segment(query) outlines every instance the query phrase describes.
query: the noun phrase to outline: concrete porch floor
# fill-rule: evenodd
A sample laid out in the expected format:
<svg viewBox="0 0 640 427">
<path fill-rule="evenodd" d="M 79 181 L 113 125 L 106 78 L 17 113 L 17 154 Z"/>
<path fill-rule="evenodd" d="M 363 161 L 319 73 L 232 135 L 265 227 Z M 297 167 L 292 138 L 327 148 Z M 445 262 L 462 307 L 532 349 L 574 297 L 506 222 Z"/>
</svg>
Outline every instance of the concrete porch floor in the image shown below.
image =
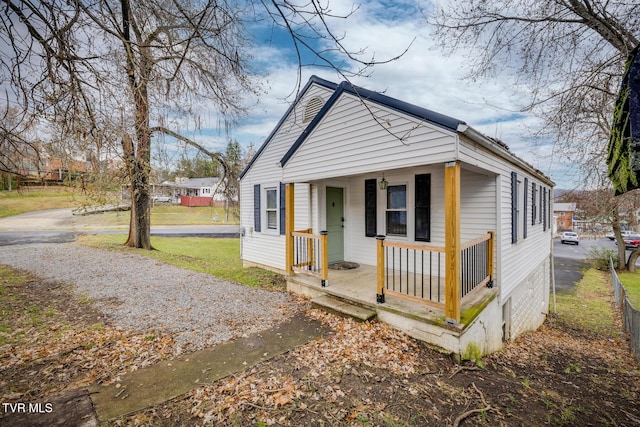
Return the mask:
<svg viewBox="0 0 640 427">
<path fill-rule="evenodd" d="M 343 270 L 329 270 L 327 286 L 322 288 L 320 278 L 297 273 L 287 278 L 288 290 L 314 298 L 323 295 L 331 295 L 377 312 L 380 319 L 382 312 L 392 313 L 416 321 L 441 327 L 453 332 L 460 332 L 464 330 L 467 324 L 451 325 L 445 323 L 445 310 L 391 295 L 385 295 L 385 303 L 381 304 L 376 303 L 376 267 L 369 265 L 361 265 L 355 269 Z M 462 304 L 461 311 L 482 303 L 486 300 L 495 296 L 498 290 L 486 288 L 479 289 Z"/>
</svg>

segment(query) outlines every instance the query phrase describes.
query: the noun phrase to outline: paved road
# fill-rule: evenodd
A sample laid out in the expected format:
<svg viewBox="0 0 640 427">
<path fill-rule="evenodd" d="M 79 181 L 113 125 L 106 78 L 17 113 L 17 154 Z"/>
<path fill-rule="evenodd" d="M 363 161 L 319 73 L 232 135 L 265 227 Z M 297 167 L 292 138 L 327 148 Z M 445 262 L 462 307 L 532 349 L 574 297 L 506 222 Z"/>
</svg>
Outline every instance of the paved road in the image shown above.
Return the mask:
<svg viewBox="0 0 640 427">
<path fill-rule="evenodd" d="M 617 247 L 614 241 L 605 238 L 599 239 L 590 239 L 582 238 L 579 245 L 561 244 L 560 240 L 556 238 L 553 245 L 554 259 L 555 284 L 557 292 L 566 292 L 571 290 L 575 284 L 582 278 L 584 269 L 589 267 L 585 260 L 594 256 L 593 251 L 602 248 L 617 251 Z M 627 257 L 631 251 L 627 251 Z"/>
<path fill-rule="evenodd" d="M 76 227 L 73 214 L 71 209 L 55 209 L 49 210 L 37 211 L 0 219 L 0 246 L 30 243 L 62 243 L 75 241 L 77 234 L 127 234 L 128 230 L 124 228 L 84 228 Z M 224 237 L 237 237 L 239 233 L 239 225 L 224 225 L 212 224 L 210 225 L 188 226 L 160 226 L 151 228 L 151 236 L 158 236 L 182 237 L 186 236 L 219 238 Z"/>
<path fill-rule="evenodd" d="M 127 234 L 127 229 L 82 229 L 75 227 L 71 209 L 56 209 L 58 210 L 38 211 L 0 219 L 0 246 L 30 243 L 62 243 L 74 241 L 78 233 L 97 234 Z M 607 239 L 582 239 L 579 245 L 565 245 L 560 243 L 559 239 L 554 239 L 554 263 L 556 292 L 567 292 L 582 278 L 582 272 L 586 266 L 585 260 L 590 257 L 593 248 L 600 247 L 616 250 L 615 243 Z M 151 227 L 151 234 L 155 235 L 181 237 L 186 236 L 211 237 L 236 237 L 239 233 L 239 226 L 219 225 L 212 224 L 205 226 L 181 226 Z"/>
</svg>

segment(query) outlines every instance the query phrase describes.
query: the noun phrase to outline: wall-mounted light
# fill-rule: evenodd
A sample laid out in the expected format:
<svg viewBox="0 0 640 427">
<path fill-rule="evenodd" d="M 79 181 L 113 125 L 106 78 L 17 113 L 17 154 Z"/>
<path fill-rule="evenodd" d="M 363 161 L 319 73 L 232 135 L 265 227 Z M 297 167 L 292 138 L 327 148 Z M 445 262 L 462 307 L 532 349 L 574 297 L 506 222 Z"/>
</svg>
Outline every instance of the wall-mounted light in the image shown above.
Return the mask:
<svg viewBox="0 0 640 427">
<path fill-rule="evenodd" d="M 381 181 L 379 181 L 379 186 L 380 190 L 386 190 L 388 185 L 388 181 L 386 181 L 383 173 L 383 177 Z"/>
</svg>

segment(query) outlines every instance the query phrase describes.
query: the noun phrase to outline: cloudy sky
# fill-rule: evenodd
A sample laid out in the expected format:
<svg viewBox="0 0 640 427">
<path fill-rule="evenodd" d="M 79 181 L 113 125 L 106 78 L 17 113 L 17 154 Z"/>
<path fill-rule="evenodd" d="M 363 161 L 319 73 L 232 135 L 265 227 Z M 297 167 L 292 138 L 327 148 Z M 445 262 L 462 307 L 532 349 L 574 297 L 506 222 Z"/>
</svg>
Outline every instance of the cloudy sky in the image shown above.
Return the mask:
<svg viewBox="0 0 640 427">
<path fill-rule="evenodd" d="M 366 49 L 362 59 L 370 59 L 373 55 L 378 62 L 395 57 L 409 47 L 408 51 L 399 59 L 386 64 L 380 64 L 371 69 L 369 77 L 358 77 L 351 79 L 352 83 L 463 120 L 476 129 L 507 144 L 514 153 L 551 177 L 560 189 L 578 187 L 573 171 L 554 156 L 552 145 L 545 141 L 533 141 L 528 137 L 537 126 L 535 118 L 519 112 L 518 102 L 528 96 L 526 88 L 519 88 L 509 76 L 499 76 L 492 80 L 471 82 L 462 79 L 469 68 L 464 55 L 447 57 L 433 42 L 423 14 L 425 2 L 419 4 L 410 0 L 376 0 L 364 2 L 348 19 L 334 19 L 330 24 L 336 34 L 344 34 L 344 45 L 352 51 Z M 230 136 L 246 147 L 252 143 L 257 150 L 289 106 L 295 95 L 298 65 L 292 45 L 287 36 L 266 24 L 254 28 L 256 47 L 252 64 L 262 75 L 264 94 L 258 99 L 246 100 L 251 107 L 248 116 L 231 129 Z M 307 65 L 302 68 L 302 86 L 312 74 L 337 83 L 344 79 L 335 72 L 325 67 Z M 223 145 L 227 136 L 214 129 L 200 130 L 200 136 L 212 145 Z M 331 10 L 338 15 L 349 12 L 354 4 L 348 0 L 331 0 Z M 306 55 L 302 60 L 309 64 L 313 59 Z"/>
</svg>

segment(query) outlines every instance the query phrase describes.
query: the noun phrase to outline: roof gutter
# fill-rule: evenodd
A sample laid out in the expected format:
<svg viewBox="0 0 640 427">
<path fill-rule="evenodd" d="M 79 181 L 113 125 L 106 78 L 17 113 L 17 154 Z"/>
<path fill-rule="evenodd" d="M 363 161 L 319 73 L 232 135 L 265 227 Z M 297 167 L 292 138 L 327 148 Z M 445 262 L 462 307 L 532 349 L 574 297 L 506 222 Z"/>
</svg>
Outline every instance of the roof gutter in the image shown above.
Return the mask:
<svg viewBox="0 0 640 427">
<path fill-rule="evenodd" d="M 555 184 L 552 180 L 539 170 L 516 156 L 508 150 L 466 124 L 462 123 L 458 125 L 457 132 L 466 136 L 474 142 L 475 142 L 487 149 L 494 154 L 512 163 L 543 180 L 548 186 L 555 186 Z"/>
</svg>

